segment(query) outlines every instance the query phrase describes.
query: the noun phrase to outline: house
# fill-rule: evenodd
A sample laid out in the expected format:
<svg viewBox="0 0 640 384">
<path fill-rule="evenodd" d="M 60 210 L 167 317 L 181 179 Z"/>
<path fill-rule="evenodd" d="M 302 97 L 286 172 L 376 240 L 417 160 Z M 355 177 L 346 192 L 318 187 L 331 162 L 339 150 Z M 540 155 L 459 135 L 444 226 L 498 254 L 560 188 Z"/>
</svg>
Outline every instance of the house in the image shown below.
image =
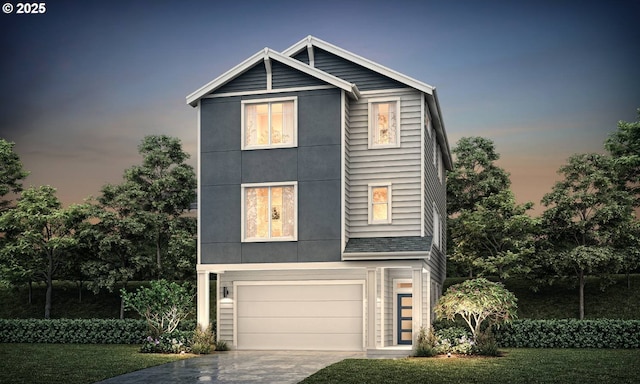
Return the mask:
<svg viewBox="0 0 640 384">
<path fill-rule="evenodd" d="M 197 109 L 199 152 L 197 299 L 197 322 L 208 326 L 210 305 L 217 305 L 217 337 L 227 341 L 232 348 L 262 350 L 357 350 L 410 349 L 420 327 L 431 324 L 433 305 L 440 296 L 445 275 L 445 170 L 451 168 L 450 151 L 435 88 L 310 35 L 281 53 L 265 48 L 189 95 L 186 102 Z M 210 303 L 210 280 L 217 279 L 217 301 Z"/>
</svg>

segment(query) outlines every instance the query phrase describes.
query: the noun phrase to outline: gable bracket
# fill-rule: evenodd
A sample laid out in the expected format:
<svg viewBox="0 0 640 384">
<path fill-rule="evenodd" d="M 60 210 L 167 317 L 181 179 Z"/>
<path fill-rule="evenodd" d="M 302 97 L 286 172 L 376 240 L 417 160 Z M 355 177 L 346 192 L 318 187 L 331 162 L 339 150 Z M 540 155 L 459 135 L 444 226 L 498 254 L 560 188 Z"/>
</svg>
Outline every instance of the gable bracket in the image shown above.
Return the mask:
<svg viewBox="0 0 640 384">
<path fill-rule="evenodd" d="M 267 80 L 267 90 L 272 90 L 272 75 L 271 60 L 269 56 L 269 52 L 268 48 L 265 48 L 264 64 L 265 64 Z"/>
<path fill-rule="evenodd" d="M 307 43 L 307 50 L 309 61 L 309 66 L 313 67 L 315 66 L 314 53 L 313 45 L 310 39 L 309 39 Z"/>
</svg>

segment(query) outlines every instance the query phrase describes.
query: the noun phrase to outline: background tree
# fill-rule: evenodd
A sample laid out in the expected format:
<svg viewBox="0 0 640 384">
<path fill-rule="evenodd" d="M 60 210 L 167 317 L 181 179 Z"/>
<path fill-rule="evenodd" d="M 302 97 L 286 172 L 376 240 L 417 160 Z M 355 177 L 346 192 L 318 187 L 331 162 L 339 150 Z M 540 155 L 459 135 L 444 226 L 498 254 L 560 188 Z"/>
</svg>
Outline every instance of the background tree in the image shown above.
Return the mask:
<svg viewBox="0 0 640 384">
<path fill-rule="evenodd" d="M 484 327 L 488 327 L 505 322 L 509 322 L 517 317 L 517 300 L 514 294 L 509 291 L 500 283 L 491 282 L 483 278 L 477 278 L 450 286 L 445 293 L 439 300 L 434 310 L 438 317 L 454 320 L 456 316 L 461 316 L 469 327 L 472 333 L 473 339 L 476 340 Z"/>
<path fill-rule="evenodd" d="M 165 275 L 174 280 L 195 281 L 197 245 L 197 221 L 195 217 L 185 217 L 178 217 L 170 222 L 169 231 L 170 236 L 165 266 Z"/>
<path fill-rule="evenodd" d="M 557 182 L 550 193 L 544 196 L 542 202 L 548 209 L 542 214 L 543 239 L 546 245 L 546 251 L 540 253 L 539 264 L 554 273 L 540 278 L 553 282 L 553 278 L 574 276 L 579 287 L 579 318 L 584 319 L 584 288 L 587 275 L 598 275 L 604 277 L 619 270 L 623 259 L 615 250 L 617 233 L 631 225 L 633 221 L 632 207 L 633 203 L 632 195 L 618 187 L 613 161 L 609 156 L 597 154 L 578 154 L 569 158 L 568 163 L 560 168 L 559 173 L 564 176 L 564 180 Z"/>
<path fill-rule="evenodd" d="M 523 261 L 535 253 L 535 233 L 537 221 L 525 213 L 532 207 L 532 203 L 516 204 L 514 194 L 509 190 L 504 190 L 492 195 L 488 196 L 477 202 L 473 210 L 462 210 L 454 222 L 456 234 L 456 241 L 451 258 L 455 260 L 468 260 L 481 274 L 496 275 L 502 279 L 507 278 L 514 274 L 525 274 L 530 270 Z"/>
<path fill-rule="evenodd" d="M 171 221 L 177 219 L 184 211 L 189 209 L 190 205 L 195 199 L 195 192 L 197 181 L 193 167 L 184 163 L 190 156 L 182 150 L 180 140 L 166 135 L 148 136 L 144 138 L 138 149 L 143 158 L 142 165 L 133 166 L 124 172 L 124 181 L 118 185 L 110 185 L 106 187 L 110 195 L 109 200 L 117 200 L 121 206 L 128 206 L 129 212 L 137 211 L 141 214 L 140 218 L 149 227 L 147 232 L 153 245 L 155 260 L 156 276 L 163 276 L 163 259 L 168 252 L 171 235 Z"/>
<path fill-rule="evenodd" d="M 27 271 L 31 271 L 35 275 L 39 275 L 46 283 L 46 290 L 44 318 L 50 318 L 52 302 L 53 279 L 63 266 L 65 258 L 72 249 L 78 242 L 74 234 L 80 223 L 87 218 L 87 207 L 83 205 L 74 205 L 64 209 L 55 194 L 56 190 L 48 185 L 36 188 L 31 188 L 23 192 L 15 208 L 5 212 L 0 218 L 0 228 L 13 234 L 8 239 L 1 252 L 8 254 Z"/>
<path fill-rule="evenodd" d="M 8 205 L 10 204 L 10 200 L 5 200 L 4 197 L 10 193 L 18 193 L 22 191 L 22 180 L 28 176 L 29 172 L 25 171 L 19 157 L 13 150 L 15 144 L 0 137 L 0 213 L 7 209 Z"/>
<path fill-rule="evenodd" d="M 633 122 L 629 122 L 619 121 L 617 127 L 617 131 L 610 135 L 605 142 L 605 147 L 614 159 L 614 167 L 617 173 L 618 177 L 636 198 L 633 206 L 640 207 L 640 121 Z M 640 120 L 640 109 L 638 109 L 638 116 Z"/>
</svg>

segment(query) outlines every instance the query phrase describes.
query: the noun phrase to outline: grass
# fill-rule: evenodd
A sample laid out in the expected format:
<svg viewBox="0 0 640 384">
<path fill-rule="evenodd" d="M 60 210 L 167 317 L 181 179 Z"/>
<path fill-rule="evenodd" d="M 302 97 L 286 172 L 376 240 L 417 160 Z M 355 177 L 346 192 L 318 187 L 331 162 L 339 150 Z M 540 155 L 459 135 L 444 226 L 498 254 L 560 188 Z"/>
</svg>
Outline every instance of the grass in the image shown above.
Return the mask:
<svg viewBox="0 0 640 384">
<path fill-rule="evenodd" d="M 503 358 L 413 358 L 394 360 L 368 359 L 348 359 L 324 368 L 301 382 L 301 384 L 330 383 L 382 383 L 386 384 L 403 383 L 437 383 L 441 384 L 456 383 L 574 383 L 638 383 L 637 365 L 640 360 L 640 350 L 553 349 L 505 349 Z"/>
<path fill-rule="evenodd" d="M 133 345 L 89 345 L 67 344 L 0 344 L 0 383 L 43 384 L 55 383 L 80 384 L 92 383 L 122 374 L 153 366 L 178 360 L 193 357 L 194 355 L 160 354 L 145 354 L 139 353 L 139 346 Z"/>
</svg>

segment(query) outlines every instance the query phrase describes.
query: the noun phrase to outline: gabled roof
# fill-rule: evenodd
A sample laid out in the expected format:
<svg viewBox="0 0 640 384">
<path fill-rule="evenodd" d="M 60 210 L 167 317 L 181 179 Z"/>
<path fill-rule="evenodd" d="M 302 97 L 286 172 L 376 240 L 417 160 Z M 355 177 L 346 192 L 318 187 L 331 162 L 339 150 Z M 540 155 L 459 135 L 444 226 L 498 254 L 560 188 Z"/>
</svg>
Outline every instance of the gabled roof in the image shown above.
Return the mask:
<svg viewBox="0 0 640 384">
<path fill-rule="evenodd" d="M 299 53 L 305 49 L 313 49 L 313 47 L 317 47 L 330 53 L 388 77 L 426 94 L 426 100 L 429 106 L 430 111 L 433 124 L 438 134 L 438 141 L 442 149 L 445 168 L 452 169 L 453 165 L 451 157 L 450 148 L 445 130 L 440 107 L 435 87 L 412 78 L 367 59 L 341 48 L 324 41 L 310 35 L 283 51 L 284 55 L 292 57 Z"/>
<path fill-rule="evenodd" d="M 336 46 L 310 35 L 282 52 L 284 55 L 292 57 L 310 46 L 317 47 L 338 56 L 376 72 L 428 94 L 432 94 L 435 87 L 422 82 L 405 75 L 379 64 L 355 54 Z"/>
<path fill-rule="evenodd" d="M 261 61 L 265 61 L 274 60 L 292 68 L 307 74 L 332 85 L 347 91 L 349 95 L 356 99 L 359 97 L 359 91 L 356 85 L 348 82 L 325 72 L 309 66 L 299 61 L 279 53 L 268 48 L 264 48 L 230 70 L 223 74 L 186 97 L 188 105 L 196 106 L 199 99 L 208 94 L 214 91 L 253 67 Z"/>
</svg>

